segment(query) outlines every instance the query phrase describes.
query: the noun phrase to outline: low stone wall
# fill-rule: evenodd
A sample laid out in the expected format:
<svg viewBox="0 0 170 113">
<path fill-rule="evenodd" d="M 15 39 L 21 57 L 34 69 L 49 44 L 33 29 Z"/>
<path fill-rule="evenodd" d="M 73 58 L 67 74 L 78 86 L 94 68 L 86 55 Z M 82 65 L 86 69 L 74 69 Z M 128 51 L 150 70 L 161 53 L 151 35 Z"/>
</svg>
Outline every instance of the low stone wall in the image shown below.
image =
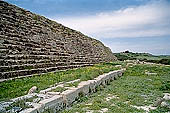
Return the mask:
<svg viewBox="0 0 170 113">
<path fill-rule="evenodd" d="M 93 80 L 83 81 L 80 82 L 77 87 L 71 87 L 64 91 L 60 93 L 53 93 L 50 98 L 44 99 L 40 101 L 37 103 L 32 103 L 33 108 L 26 109 L 20 112 L 21 113 L 37 113 L 42 112 L 46 109 L 53 109 L 55 111 L 59 111 L 64 109 L 70 106 L 78 99 L 82 96 L 89 95 L 92 93 L 96 92 L 98 87 L 100 86 L 104 86 L 108 84 L 112 81 L 123 75 L 124 69 L 120 70 L 118 70 L 110 72 L 106 74 L 101 75 L 97 77 Z M 44 94 L 40 92 L 41 94 L 38 96 L 42 95 L 44 96 L 49 93 L 45 92 Z"/>
</svg>

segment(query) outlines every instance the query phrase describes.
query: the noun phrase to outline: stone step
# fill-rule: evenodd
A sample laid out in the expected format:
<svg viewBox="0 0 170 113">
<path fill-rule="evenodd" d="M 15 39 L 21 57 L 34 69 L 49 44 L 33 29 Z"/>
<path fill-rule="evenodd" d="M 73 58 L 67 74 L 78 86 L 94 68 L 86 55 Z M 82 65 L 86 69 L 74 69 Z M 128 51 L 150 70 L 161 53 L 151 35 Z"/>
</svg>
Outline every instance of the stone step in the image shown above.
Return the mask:
<svg viewBox="0 0 170 113">
<path fill-rule="evenodd" d="M 8 59 L 15 60 L 30 59 L 41 60 L 45 59 L 43 60 L 51 59 L 66 59 L 70 57 L 68 56 L 64 56 L 64 54 L 60 53 L 58 54 L 62 56 L 52 55 L 24 55 L 22 54 L 18 55 L 14 55 L 0 56 L 0 59 L 4 60 L 2 59 L 7 59 L 10 60 Z"/>
<path fill-rule="evenodd" d="M 55 68 L 56 71 L 57 69 L 57 67 L 55 67 L 51 68 L 53 67 L 49 68 L 45 69 L 47 68 L 32 69 L 28 70 L 29 69 L 25 70 L 21 70 L 15 71 L 4 72 L 0 73 L 0 79 L 4 79 L 16 77 L 29 75 L 41 73 L 45 73 L 48 72 L 47 69 L 51 70 L 49 69 L 51 69 L 55 70 L 53 69 Z"/>
<path fill-rule="evenodd" d="M 13 65 L 9 66 L 10 65 L 6 66 L 0 66 L 0 72 L 12 71 L 21 70 L 29 69 L 42 68 L 54 67 L 59 66 L 68 65 L 64 62 L 56 62 L 58 63 L 52 62 L 54 63 L 44 63 L 30 64 L 17 65 Z"/>
<path fill-rule="evenodd" d="M 56 59 L 46 60 L 38 60 L 30 59 L 32 60 L 27 59 L 29 60 L 0 60 L 1 67 L 2 66 L 6 66 L 10 65 L 8 66 L 14 65 L 18 64 L 17 65 L 27 64 L 31 64 L 44 63 L 49 63 L 56 62 L 60 62 L 60 59 Z"/>
<path fill-rule="evenodd" d="M 30 47 L 38 46 L 42 44 L 43 43 L 44 43 L 45 46 L 48 46 L 53 47 L 51 46 L 59 47 L 64 46 L 65 43 L 62 42 L 58 40 L 53 40 L 51 43 L 51 39 L 50 39 L 45 42 L 44 41 L 42 42 L 40 39 L 38 42 L 28 37 L 24 37 L 20 38 L 14 36 L 12 37 L 5 37 L 5 42 L 3 43 L 8 44 L 12 44 L 17 45 L 15 44 L 27 45 L 28 44 L 32 46 Z M 14 35 L 14 33 L 9 32 L 8 35 Z M 3 41 L 4 37 L 5 36 L 0 36 L 0 40 L 1 38 Z"/>
<path fill-rule="evenodd" d="M 0 53 L 8 53 L 9 51 L 9 49 L 0 49 Z"/>
<path fill-rule="evenodd" d="M 85 64 L 81 65 L 76 65 L 62 66 L 53 67 L 45 68 L 30 69 L 23 70 L 13 71 L 5 72 L 1 72 L 0 75 L 0 79 L 4 79 L 17 77 L 22 76 L 27 76 L 35 74 L 39 74 L 43 73 L 52 72 L 58 70 L 72 69 L 75 68 L 88 66 L 92 66 L 94 64 Z"/>
<path fill-rule="evenodd" d="M 63 51 L 62 53 L 63 49 L 59 47 L 57 49 L 57 46 L 54 50 L 54 48 L 49 48 L 41 47 L 41 48 L 38 46 L 32 47 L 31 45 L 29 46 L 25 46 L 28 44 L 23 45 L 19 44 L 6 44 L 8 43 L 3 44 L 4 49 L 5 48 L 9 48 L 5 50 L 11 49 L 9 50 L 18 51 L 13 53 L 16 54 L 22 54 L 23 51 L 30 54 L 37 55 L 57 55 L 70 56 L 70 54 L 68 53 L 63 53 Z"/>
<path fill-rule="evenodd" d="M 80 64 L 78 65 L 73 65 L 61 66 L 57 66 L 59 70 L 63 70 L 76 68 L 88 66 L 91 66 L 95 64 Z"/>
</svg>

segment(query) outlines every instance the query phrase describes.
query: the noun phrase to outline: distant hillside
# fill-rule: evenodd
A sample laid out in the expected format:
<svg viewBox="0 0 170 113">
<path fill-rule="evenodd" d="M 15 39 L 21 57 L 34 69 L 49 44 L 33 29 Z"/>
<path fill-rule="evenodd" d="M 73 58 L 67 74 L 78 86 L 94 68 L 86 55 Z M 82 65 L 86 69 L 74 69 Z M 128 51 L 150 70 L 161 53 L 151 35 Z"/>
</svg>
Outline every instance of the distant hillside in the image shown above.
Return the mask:
<svg viewBox="0 0 170 113">
<path fill-rule="evenodd" d="M 122 61 L 127 60 L 137 60 L 149 62 L 158 63 L 166 64 L 170 65 L 170 56 L 166 55 L 158 55 L 160 56 L 153 55 L 149 53 L 135 53 L 127 51 L 119 53 L 114 53 L 114 54 L 118 59 L 118 60 Z"/>
<path fill-rule="evenodd" d="M 19 76 L 30 75 L 40 73 L 44 73 L 59 70 L 69 69 L 74 68 L 92 65 L 97 63 L 114 61 L 116 58 L 108 47 L 106 47 L 99 41 L 84 35 L 79 32 L 64 26 L 54 21 L 48 19 L 44 17 L 30 12 L 16 6 L 0 0 L 0 60 L 0 79 L 9 78 Z"/>
</svg>

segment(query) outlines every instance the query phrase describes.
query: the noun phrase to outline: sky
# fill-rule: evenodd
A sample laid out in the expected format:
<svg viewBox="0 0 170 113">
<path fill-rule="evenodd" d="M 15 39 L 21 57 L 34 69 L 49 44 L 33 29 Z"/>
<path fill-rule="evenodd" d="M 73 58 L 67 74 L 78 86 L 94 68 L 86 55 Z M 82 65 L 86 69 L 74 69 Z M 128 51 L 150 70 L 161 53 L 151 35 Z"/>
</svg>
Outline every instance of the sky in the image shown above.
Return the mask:
<svg viewBox="0 0 170 113">
<path fill-rule="evenodd" d="M 155 55 L 170 55 L 170 0 L 4 0 L 6 1 L 33 12 L 39 14 L 56 21 L 66 26 L 81 32 L 93 38 L 97 39 L 101 41 L 113 51 L 111 52 L 122 52 L 128 50 L 134 52 L 144 52 L 151 53 Z"/>
</svg>

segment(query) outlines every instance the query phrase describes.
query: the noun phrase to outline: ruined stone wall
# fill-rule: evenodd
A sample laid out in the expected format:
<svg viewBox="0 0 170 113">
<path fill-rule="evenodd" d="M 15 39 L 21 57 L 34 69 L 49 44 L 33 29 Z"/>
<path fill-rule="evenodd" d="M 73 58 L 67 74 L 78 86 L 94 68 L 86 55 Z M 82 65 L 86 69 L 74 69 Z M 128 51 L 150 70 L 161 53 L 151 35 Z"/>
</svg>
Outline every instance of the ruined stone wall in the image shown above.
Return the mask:
<svg viewBox="0 0 170 113">
<path fill-rule="evenodd" d="M 86 36 L 79 32 L 71 29 L 60 24 L 50 20 L 42 16 L 37 15 L 13 5 L 12 5 L 0 0 L 0 79 L 4 79 L 9 78 L 20 76 L 29 75 L 40 73 L 44 73 L 59 70 L 69 69 L 74 68 L 92 65 L 98 63 L 103 62 L 107 62 L 112 61 L 117 59 L 112 53 L 110 49 L 106 47 L 99 41 Z"/>
<path fill-rule="evenodd" d="M 26 101 L 24 101 L 25 105 L 32 106 L 28 108 L 22 108 L 15 112 L 24 113 L 39 113 L 43 112 L 47 109 L 51 109 L 54 113 L 57 113 L 62 110 L 71 107 L 77 101 L 84 96 L 88 96 L 95 92 L 99 91 L 100 87 L 106 87 L 112 81 L 119 78 L 119 77 L 123 76 L 125 69 L 120 69 L 122 70 L 117 70 L 106 73 L 102 75 L 100 75 L 92 80 L 84 81 L 77 80 L 71 81 L 69 81 L 69 83 L 73 83 L 77 81 L 81 81 L 80 82 L 77 87 L 73 86 L 68 87 L 66 85 L 67 89 L 61 92 L 57 92 L 53 90 L 59 87 L 61 88 L 61 86 L 64 87 L 64 83 L 58 84 L 56 86 L 50 87 L 44 90 L 42 90 L 38 93 L 35 93 L 29 94 L 19 97 L 10 100 L 9 106 L 10 105 L 12 105 L 12 103 L 16 103 L 19 101 L 20 101 L 24 100 Z M 26 100 L 29 99 L 33 98 L 34 97 L 33 101 L 31 102 L 27 102 Z M 7 108 L 5 106 L 7 102 L 2 102 L 3 108 Z M 7 112 L 5 109 L 3 112 Z M 67 81 L 66 83 L 68 83 Z"/>
</svg>

